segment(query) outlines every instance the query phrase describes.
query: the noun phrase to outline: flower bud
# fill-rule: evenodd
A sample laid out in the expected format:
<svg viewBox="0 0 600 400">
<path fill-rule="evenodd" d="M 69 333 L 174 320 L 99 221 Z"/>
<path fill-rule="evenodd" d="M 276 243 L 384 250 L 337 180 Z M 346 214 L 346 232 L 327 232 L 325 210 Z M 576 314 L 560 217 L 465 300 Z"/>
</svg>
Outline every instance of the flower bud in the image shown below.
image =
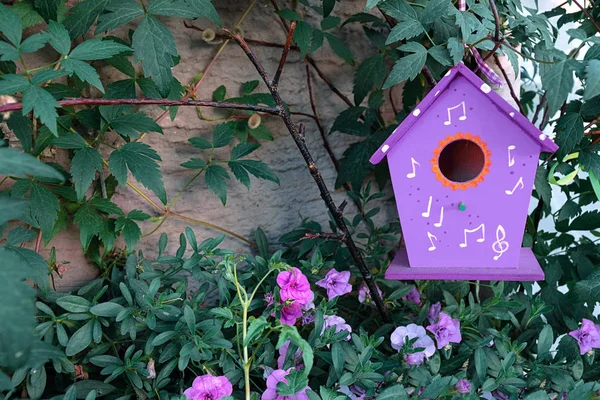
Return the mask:
<svg viewBox="0 0 600 400">
<path fill-rule="evenodd" d="M 216 35 L 215 31 L 213 29 L 207 28 L 202 33 L 202 38 L 205 42 L 209 43 L 213 41 L 215 39 Z"/>
<path fill-rule="evenodd" d="M 11 96 L 6 95 L 2 95 L 1 97 L 0 95 L 0 106 L 18 102 L 17 101 L 17 100 Z M 7 120 L 10 118 L 11 112 L 3 112 L 1 114 L 4 119 Z"/>
<path fill-rule="evenodd" d="M 239 35 L 238 34 L 241 36 L 244 36 L 244 32 L 242 28 L 240 26 L 236 26 L 232 29 L 232 33 L 235 35 Z"/>
<path fill-rule="evenodd" d="M 258 114 L 254 114 L 249 118 L 248 123 L 248 127 L 251 129 L 255 129 L 259 127 L 261 123 L 261 116 Z"/>
</svg>

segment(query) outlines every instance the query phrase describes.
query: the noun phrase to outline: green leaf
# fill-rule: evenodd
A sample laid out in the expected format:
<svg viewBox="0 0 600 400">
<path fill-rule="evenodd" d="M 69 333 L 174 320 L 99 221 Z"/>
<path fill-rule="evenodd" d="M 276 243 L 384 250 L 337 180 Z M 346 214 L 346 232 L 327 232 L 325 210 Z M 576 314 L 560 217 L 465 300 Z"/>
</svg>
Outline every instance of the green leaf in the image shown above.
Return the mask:
<svg viewBox="0 0 600 400">
<path fill-rule="evenodd" d="M 10 9 L 12 11 L 18 15 L 23 26 L 23 28 L 27 28 L 44 22 L 43 18 L 39 14 L 33 7 L 33 0 L 24 0 L 19 2 L 12 5 Z"/>
<path fill-rule="evenodd" d="M 177 333 L 178 332 L 172 331 L 167 331 L 162 333 L 161 333 L 154 338 L 151 342 L 153 346 L 159 346 L 165 343 L 173 338 Z"/>
<path fill-rule="evenodd" d="M 19 16 L 8 8 L 3 4 L 0 4 L 0 30 L 6 37 L 14 46 L 18 46 L 21 42 L 22 38 L 22 34 L 23 28 Z"/>
<path fill-rule="evenodd" d="M 64 309 L 69 312 L 76 313 L 83 313 L 88 311 L 92 304 L 86 299 L 82 297 L 73 295 L 68 295 L 59 298 L 56 301 L 57 304 Z"/>
<path fill-rule="evenodd" d="M 217 195 L 224 205 L 226 204 L 227 192 L 227 185 L 225 179 L 229 179 L 229 176 L 226 171 L 222 166 L 216 165 L 211 165 L 206 169 L 205 180 L 207 187 Z"/>
<path fill-rule="evenodd" d="M 256 80 L 251 80 L 253 81 L 248 81 L 243 83 L 240 89 L 242 95 L 248 95 L 252 93 L 258 86 L 260 81 Z"/>
<path fill-rule="evenodd" d="M 134 50 L 135 62 L 141 61 L 143 66 L 146 77 L 151 77 L 161 94 L 167 95 L 171 87 L 172 77 L 171 69 L 174 65 L 173 57 L 177 56 L 177 50 L 174 39 L 168 28 L 155 18 L 151 16 L 145 16 L 136 29 L 132 37 L 132 42 Z"/>
<path fill-rule="evenodd" d="M 24 151 L 26 152 L 30 152 L 32 147 L 33 137 L 33 133 L 32 124 L 31 120 L 25 117 L 20 113 L 12 113 L 12 114 L 7 122 L 9 128 L 15 135 L 19 140 Z"/>
<path fill-rule="evenodd" d="M 51 144 L 57 147 L 65 149 L 84 149 L 87 145 L 84 139 L 79 134 L 73 133 L 68 133 L 63 135 L 52 140 Z"/>
<path fill-rule="evenodd" d="M 290 9 L 284 9 L 275 12 L 279 15 L 279 16 L 287 20 L 291 21 L 295 21 L 297 22 L 302 20 L 302 19 L 299 14 L 295 11 Z"/>
<path fill-rule="evenodd" d="M 401 385 L 397 385 L 391 386 L 382 391 L 378 397 L 378 400 L 408 400 L 409 398 L 405 388 Z"/>
<path fill-rule="evenodd" d="M 122 234 L 125 241 L 126 245 L 129 250 L 133 250 L 135 246 L 141 237 L 141 231 L 138 225 L 133 221 L 141 221 L 146 220 L 150 218 L 150 216 L 138 210 L 133 210 L 126 217 L 122 217 L 117 220 L 115 227 L 117 231 L 122 230 Z"/>
<path fill-rule="evenodd" d="M 566 100 L 573 87 L 574 82 L 573 77 L 573 69 L 571 63 L 568 61 L 560 61 L 555 64 L 550 66 L 545 73 L 541 74 L 542 85 L 544 90 L 545 90 L 549 109 L 549 115 L 554 115 Z"/>
<path fill-rule="evenodd" d="M 32 53 L 37 51 L 46 45 L 50 39 L 49 35 L 44 32 L 32 35 L 23 41 L 18 49 L 23 53 Z"/>
<path fill-rule="evenodd" d="M 477 376 L 480 382 L 484 382 L 487 374 L 487 356 L 482 348 L 477 348 L 474 353 L 475 369 L 476 367 Z"/>
<path fill-rule="evenodd" d="M 600 211 L 595 210 L 582 213 L 579 217 L 575 218 L 569 225 L 567 231 L 574 230 L 589 231 L 597 229 L 600 229 Z"/>
<path fill-rule="evenodd" d="M 228 165 L 236 177 L 236 178 L 249 187 L 249 181 L 245 172 L 247 172 L 258 178 L 268 180 L 280 184 L 279 179 L 267 165 L 261 161 L 255 160 L 233 160 L 228 163 Z"/>
<path fill-rule="evenodd" d="M 80 60 L 101 60 L 109 58 L 117 54 L 132 50 L 129 47 L 111 40 L 94 39 L 90 39 L 78 45 L 70 54 L 69 57 Z"/>
<path fill-rule="evenodd" d="M 72 58 L 67 58 L 69 59 L 64 60 L 62 64 L 64 69 L 69 73 L 69 75 L 75 74 L 81 81 L 86 82 L 99 89 L 104 94 L 104 89 L 98 74 L 94 68 L 87 63 L 83 61 Z"/>
<path fill-rule="evenodd" d="M 224 85 L 220 85 L 218 88 L 213 91 L 212 97 L 214 101 L 224 101 L 226 94 L 227 90 L 225 86 Z"/>
<path fill-rule="evenodd" d="M 541 331 L 538 338 L 537 351 L 538 357 L 541 361 L 545 359 L 550 356 L 550 350 L 554 342 L 554 337 L 552 327 L 551 325 L 546 324 Z"/>
<path fill-rule="evenodd" d="M 102 171 L 102 157 L 96 149 L 88 147 L 86 147 L 75 152 L 71 162 L 71 174 L 73 178 L 74 186 L 79 201 L 83 200 L 86 192 L 96 175 L 96 171 Z"/>
<path fill-rule="evenodd" d="M 162 129 L 155 121 L 155 120 L 142 113 L 128 113 L 111 120 L 110 124 L 116 132 L 124 136 L 132 138 L 139 138 L 139 133 L 156 132 L 163 133 Z"/>
<path fill-rule="evenodd" d="M 423 27 L 420 22 L 414 19 L 407 19 L 400 22 L 392 29 L 385 42 L 386 45 L 399 41 L 407 39 L 410 39 L 423 33 L 424 31 Z"/>
<path fill-rule="evenodd" d="M 80 240 L 83 250 L 87 251 L 93 237 L 99 234 L 103 227 L 103 221 L 94 208 L 88 202 L 79 208 L 74 217 L 74 222 L 78 225 L 80 232 Z"/>
<path fill-rule="evenodd" d="M 584 95 L 584 100 L 588 100 L 600 94 L 600 60 L 590 60 L 586 69 L 586 77 Z"/>
<path fill-rule="evenodd" d="M 229 144 L 235 135 L 235 122 L 225 122 L 227 123 L 222 123 L 216 126 L 213 132 L 213 140 L 212 147 L 217 148 L 223 147 Z"/>
<path fill-rule="evenodd" d="M 205 18 L 210 20 L 216 24 L 220 27 L 223 25 L 218 14 L 211 1 L 207 0 L 186 0 L 186 2 L 194 14 L 194 18 Z"/>
<path fill-rule="evenodd" d="M 415 10 L 404 0 L 388 0 L 378 6 L 383 12 L 392 17 L 398 20 L 403 21 L 409 19 L 417 19 L 417 14 Z"/>
<path fill-rule="evenodd" d="M 260 147 L 260 145 L 255 143 L 241 143 L 232 148 L 230 155 L 230 159 L 232 160 L 236 160 L 250 154 L 256 150 Z"/>
<path fill-rule="evenodd" d="M 421 23 L 426 24 L 432 23 L 446 15 L 449 9 L 452 4 L 450 0 L 430 0 L 427 4 L 421 15 Z"/>
<path fill-rule="evenodd" d="M 20 75 L 9 74 L 7 75 L 2 75 L 2 79 L 0 81 L 0 95 L 11 95 L 26 90 L 31 85 L 28 80 L 24 77 Z"/>
<path fill-rule="evenodd" d="M 112 152 L 109 158 L 109 166 L 115 177 L 121 185 L 125 185 L 127 180 L 127 167 L 134 177 L 147 188 L 153 192 L 166 205 L 166 194 L 159 167 L 157 161 L 161 161 L 160 156 L 149 146 L 143 143 L 135 142 L 131 142 Z"/>
<path fill-rule="evenodd" d="M 454 37 L 450 37 L 452 38 L 449 38 L 447 47 L 451 57 L 454 65 L 458 64 L 462 59 L 464 54 L 464 47 L 460 41 L 456 38 Z"/>
<path fill-rule="evenodd" d="M 353 90 L 354 96 L 354 101 L 356 105 L 360 105 L 364 99 L 373 88 L 379 88 L 383 82 L 386 70 L 385 63 L 385 57 L 381 54 L 377 54 L 365 60 L 357 69 L 354 79 L 354 86 Z"/>
<path fill-rule="evenodd" d="M 186 304 L 184 308 L 184 318 L 188 327 L 190 334 L 195 335 L 196 331 L 195 324 L 196 326 L 196 319 L 193 311 L 190 306 Z"/>
<path fill-rule="evenodd" d="M 597 271 L 588 276 L 586 280 L 582 280 L 576 283 L 573 291 L 578 301 L 583 302 L 590 301 L 595 303 L 600 297 L 600 272 Z"/>
<path fill-rule="evenodd" d="M 0 42 L 0 61 L 15 61 L 19 59 L 20 55 L 19 51 L 13 46 L 5 42 L 1 41 Z"/>
<path fill-rule="evenodd" d="M 11 220 L 21 218 L 29 209 L 30 202 L 28 200 L 16 199 L 10 197 L 5 195 L 0 195 L 0 224 L 2 225 Z"/>
<path fill-rule="evenodd" d="M 60 106 L 49 92 L 42 88 L 37 86 L 29 86 L 24 92 L 22 101 L 23 105 L 23 114 L 33 111 L 35 117 L 40 118 L 41 122 L 56 136 L 58 136 L 57 125 L 56 119 L 58 116 L 56 109 L 60 107 Z"/>
<path fill-rule="evenodd" d="M 335 6 L 336 2 L 336 0 L 323 0 L 323 15 L 324 17 L 328 17 L 331 12 L 332 12 Z"/>
<path fill-rule="evenodd" d="M 386 89 L 401 82 L 414 79 L 420 72 L 424 65 L 427 57 L 427 50 L 419 43 L 415 42 L 411 42 L 411 47 L 407 44 L 400 47 L 399 49 L 405 51 L 409 51 L 413 53 L 398 60 L 387 78 L 382 89 Z"/>
<path fill-rule="evenodd" d="M 69 36 L 69 33 L 66 28 L 62 25 L 54 21 L 50 21 L 48 25 L 47 31 L 49 35 L 50 39 L 49 41 L 51 45 L 56 51 L 62 55 L 66 55 L 69 53 L 71 46 L 71 40 Z"/>
<path fill-rule="evenodd" d="M 34 0 L 34 5 L 36 9 L 39 13 L 47 22 L 51 20 L 57 20 L 58 16 L 58 10 L 63 0 Z"/>
<path fill-rule="evenodd" d="M 68 343 L 65 350 L 65 354 L 70 357 L 73 356 L 87 348 L 91 344 L 92 338 L 92 327 L 95 320 L 90 320 L 73 334 Z"/>
<path fill-rule="evenodd" d="M 328 43 L 336 54 L 345 61 L 352 66 L 354 65 L 354 61 L 353 56 L 350 50 L 344 43 L 344 42 L 337 37 L 329 33 L 325 32 L 324 35 L 327 39 Z"/>
<path fill-rule="evenodd" d="M 438 45 L 431 47 L 428 51 L 429 55 L 430 55 L 439 63 L 444 66 L 449 66 L 453 65 L 453 61 L 450 54 L 449 50 L 443 46 Z"/>
<path fill-rule="evenodd" d="M 560 148 L 560 153 L 564 155 L 569 153 L 578 146 L 581 140 L 584 136 L 584 122 L 582 116 L 578 113 L 568 112 L 558 120 L 555 128 L 557 132 L 555 141 Z"/>
<path fill-rule="evenodd" d="M 542 166 L 538 166 L 534 182 L 534 186 L 537 193 L 541 197 L 545 204 L 550 204 L 551 199 L 552 195 L 552 189 L 548 180 L 548 170 Z"/>
<path fill-rule="evenodd" d="M 197 158 L 193 158 L 181 164 L 182 167 L 190 169 L 203 169 L 207 166 L 205 161 L 201 159 Z"/>
<path fill-rule="evenodd" d="M 106 6 L 106 10 L 110 12 L 101 15 L 98 19 L 98 24 L 95 30 L 96 34 L 102 33 L 108 30 L 115 29 L 124 25 L 145 14 L 144 10 L 138 1 L 132 0 L 110 0 Z"/>
<path fill-rule="evenodd" d="M 378 5 L 382 0 L 367 0 L 365 7 L 365 11 L 369 11 L 372 8 Z"/>
<path fill-rule="evenodd" d="M 332 29 L 338 26 L 341 20 L 339 17 L 334 16 L 330 15 L 322 20 L 321 23 L 321 29 L 324 31 Z"/>
<path fill-rule="evenodd" d="M 69 9 L 69 13 L 64 22 L 64 26 L 68 31 L 69 35 L 74 39 L 87 33 L 105 7 L 108 3 L 108 0 L 85 0 L 77 3 L 76 5 Z"/>
<path fill-rule="evenodd" d="M 580 162 L 584 167 L 587 172 L 591 171 L 596 177 L 600 177 L 600 156 L 597 151 L 600 150 L 597 145 L 593 147 L 589 147 L 579 152 L 579 156 L 578 158 Z"/>
<path fill-rule="evenodd" d="M 208 149 L 212 149 L 213 147 L 212 143 L 205 139 L 201 137 L 194 137 L 187 140 L 196 148 L 198 148 L 204 150 Z"/>
<path fill-rule="evenodd" d="M 293 35 L 293 39 L 299 48 L 301 53 L 301 58 L 304 59 L 309 51 L 313 30 L 311 26 L 303 21 L 299 21 L 297 25 Z"/>
<path fill-rule="evenodd" d="M 258 338 L 261 334 L 269 325 L 269 324 L 265 317 L 262 316 L 258 318 L 251 319 L 245 340 L 243 342 L 243 346 L 248 346 L 253 343 L 254 340 Z"/>
<path fill-rule="evenodd" d="M 90 308 L 89 312 L 96 316 L 105 317 L 116 317 L 120 312 L 124 310 L 124 308 L 122 305 L 112 302 L 104 302 L 106 303 L 101 303 L 94 306 Z"/>
<path fill-rule="evenodd" d="M 38 183 L 33 183 L 31 186 L 30 203 L 31 201 L 31 214 L 41 228 L 45 242 L 50 240 L 54 224 L 58 217 L 58 213 L 60 206 L 57 198 L 50 190 Z"/>
<path fill-rule="evenodd" d="M 56 79 L 63 76 L 67 75 L 66 71 L 60 70 L 45 70 L 35 74 L 32 79 L 32 84 L 36 85 L 38 84 L 42 84 L 48 81 Z"/>
<path fill-rule="evenodd" d="M 189 7 L 187 3 L 183 0 L 150 0 L 148 8 L 148 13 L 154 15 L 169 16 L 173 17 L 190 18 L 194 18 L 195 14 Z"/>
</svg>

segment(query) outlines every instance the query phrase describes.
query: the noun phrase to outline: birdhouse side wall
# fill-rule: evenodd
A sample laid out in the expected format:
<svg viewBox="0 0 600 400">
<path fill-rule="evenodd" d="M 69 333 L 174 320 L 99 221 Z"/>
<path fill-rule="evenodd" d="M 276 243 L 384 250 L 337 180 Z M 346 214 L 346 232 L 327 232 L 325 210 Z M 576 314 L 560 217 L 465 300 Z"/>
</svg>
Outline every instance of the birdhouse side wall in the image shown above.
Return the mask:
<svg viewBox="0 0 600 400">
<path fill-rule="evenodd" d="M 515 123 L 512 116 L 496 107 L 487 97 L 486 88 L 478 88 L 460 76 L 443 92 L 439 93 L 439 99 L 423 114 L 417 107 L 409 117 L 418 119 L 412 128 L 388 154 L 388 162 L 410 265 L 421 267 L 458 267 L 515 268 L 518 263 L 524 229 L 541 147 Z M 457 140 L 467 140 L 475 143 L 484 155 L 484 171 L 474 179 L 457 184 L 447 179 L 440 169 L 440 155 L 445 146 Z M 480 165 L 482 161 L 468 152 L 465 156 L 459 151 L 449 159 L 456 163 L 465 162 L 467 172 L 473 169 L 472 163 Z"/>
</svg>

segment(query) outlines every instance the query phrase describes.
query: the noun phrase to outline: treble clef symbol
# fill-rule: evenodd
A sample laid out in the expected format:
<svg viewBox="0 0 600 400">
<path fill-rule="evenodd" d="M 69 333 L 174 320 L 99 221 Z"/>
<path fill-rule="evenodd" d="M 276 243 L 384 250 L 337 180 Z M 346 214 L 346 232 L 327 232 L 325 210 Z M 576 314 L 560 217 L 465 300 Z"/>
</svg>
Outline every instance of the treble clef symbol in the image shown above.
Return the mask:
<svg viewBox="0 0 600 400">
<path fill-rule="evenodd" d="M 505 230 L 502 225 L 498 225 L 496 232 L 496 241 L 492 245 L 493 251 L 498 254 L 492 258 L 497 261 L 502 255 L 503 253 L 507 251 L 509 247 L 509 242 L 505 241 L 506 235 Z"/>
</svg>

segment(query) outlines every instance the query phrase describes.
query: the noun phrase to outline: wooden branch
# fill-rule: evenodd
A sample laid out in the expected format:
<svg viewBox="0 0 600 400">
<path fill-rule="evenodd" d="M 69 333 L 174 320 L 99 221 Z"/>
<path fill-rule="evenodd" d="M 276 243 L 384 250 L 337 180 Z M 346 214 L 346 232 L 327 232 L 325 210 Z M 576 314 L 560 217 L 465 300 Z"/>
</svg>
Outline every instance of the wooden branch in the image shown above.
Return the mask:
<svg viewBox="0 0 600 400">
<path fill-rule="evenodd" d="M 600 33 L 600 26 L 587 9 L 582 6 L 577 0 L 573 0 L 573 1 L 590 20 L 598 32 Z"/>
<path fill-rule="evenodd" d="M 352 238 L 343 216 L 333 200 L 325 182 L 304 140 L 295 124 L 294 124 L 276 87 L 272 86 L 269 77 L 261 63 L 245 41 L 240 35 L 233 35 L 233 38 L 240 46 L 254 66 L 268 88 L 281 113 L 280 116 L 304 159 L 311 175 L 315 181 L 319 189 L 321 196 L 333 218 L 338 228 L 346 239 L 345 243 L 357 266 L 363 277 L 378 310 L 386 322 L 391 320 L 389 314 L 377 289 L 374 279 L 359 250 Z"/>
<path fill-rule="evenodd" d="M 283 49 L 278 68 L 272 81 L 271 85 L 276 88 L 277 87 L 282 73 L 284 68 L 285 64 L 292 42 L 293 34 L 295 30 L 296 26 L 296 22 L 292 22 L 289 29 L 287 39 Z"/>
<path fill-rule="evenodd" d="M 93 98 L 74 98 L 58 101 L 58 104 L 63 107 L 82 105 L 98 106 L 109 105 L 122 105 L 126 104 L 139 105 L 185 106 L 200 106 L 216 108 L 224 108 L 231 109 L 255 111 L 273 115 L 281 115 L 281 111 L 277 108 L 257 105 L 210 101 L 186 99 L 180 100 L 158 99 L 149 98 L 131 99 L 115 99 Z M 13 111 L 22 109 L 22 103 L 10 103 L 0 107 L 0 113 Z"/>
<path fill-rule="evenodd" d="M 519 108 L 519 111 L 524 115 L 526 114 L 524 109 L 517 94 L 515 93 L 514 88 L 506 72 L 501 64 L 501 63 L 497 54 L 493 54 L 493 56 L 497 65 L 501 72 L 509 89 L 511 96 Z"/>
</svg>

